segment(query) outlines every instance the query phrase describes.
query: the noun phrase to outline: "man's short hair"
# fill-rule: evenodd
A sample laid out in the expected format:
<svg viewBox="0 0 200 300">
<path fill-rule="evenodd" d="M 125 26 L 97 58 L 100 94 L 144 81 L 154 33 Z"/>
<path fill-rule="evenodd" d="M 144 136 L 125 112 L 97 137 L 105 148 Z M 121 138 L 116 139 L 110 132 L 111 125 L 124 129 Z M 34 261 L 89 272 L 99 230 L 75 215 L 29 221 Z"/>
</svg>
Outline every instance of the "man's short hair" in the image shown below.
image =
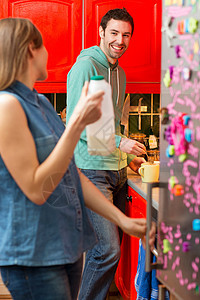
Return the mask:
<svg viewBox="0 0 200 300">
<path fill-rule="evenodd" d="M 132 16 L 130 15 L 126 9 L 126 8 L 121 9 L 117 8 L 118 9 L 114 9 L 110 10 L 102 17 L 100 25 L 103 29 L 104 31 L 104 33 L 107 26 L 107 24 L 111 19 L 124 21 L 129 22 L 132 28 L 131 35 L 132 36 L 134 29 L 134 24 Z"/>
</svg>

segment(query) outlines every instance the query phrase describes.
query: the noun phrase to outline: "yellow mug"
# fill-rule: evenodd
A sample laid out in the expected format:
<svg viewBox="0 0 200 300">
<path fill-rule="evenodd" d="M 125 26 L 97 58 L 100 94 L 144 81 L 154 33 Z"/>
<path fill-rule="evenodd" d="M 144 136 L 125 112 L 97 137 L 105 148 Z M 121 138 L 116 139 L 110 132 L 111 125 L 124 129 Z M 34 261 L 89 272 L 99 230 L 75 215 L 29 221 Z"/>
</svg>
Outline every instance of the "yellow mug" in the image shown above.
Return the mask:
<svg viewBox="0 0 200 300">
<path fill-rule="evenodd" d="M 144 182 L 150 183 L 153 182 L 158 182 L 159 180 L 159 175 L 160 165 L 157 163 L 150 163 L 146 162 L 146 163 L 141 164 L 141 166 L 138 171 L 139 174 L 141 175 L 143 183 Z"/>
</svg>

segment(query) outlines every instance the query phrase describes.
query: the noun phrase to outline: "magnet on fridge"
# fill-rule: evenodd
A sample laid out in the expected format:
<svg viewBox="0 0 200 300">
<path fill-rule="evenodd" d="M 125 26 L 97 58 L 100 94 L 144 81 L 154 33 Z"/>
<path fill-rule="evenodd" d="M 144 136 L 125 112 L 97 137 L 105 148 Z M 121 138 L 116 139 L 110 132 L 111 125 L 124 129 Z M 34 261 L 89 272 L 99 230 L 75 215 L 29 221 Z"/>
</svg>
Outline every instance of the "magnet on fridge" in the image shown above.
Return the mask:
<svg viewBox="0 0 200 300">
<path fill-rule="evenodd" d="M 184 115 L 183 117 L 184 125 L 187 126 L 191 118 L 189 115 Z"/>
<path fill-rule="evenodd" d="M 171 249 L 171 245 L 169 241 L 167 239 L 163 239 L 163 252 L 164 254 L 168 253 Z"/>
<path fill-rule="evenodd" d="M 171 145 L 173 145 L 173 140 L 171 134 L 171 126 L 168 126 L 165 130 L 164 135 L 164 139 Z"/>
<path fill-rule="evenodd" d="M 194 53 L 197 54 L 198 54 L 199 50 L 199 45 L 197 41 L 195 41 L 193 48 Z"/>
<path fill-rule="evenodd" d="M 169 69 L 170 79 L 173 79 L 174 67 L 175 66 L 169 66 Z"/>
<path fill-rule="evenodd" d="M 192 61 L 194 56 L 194 51 L 192 50 L 190 50 L 189 56 L 189 60 Z"/>
<path fill-rule="evenodd" d="M 175 184 L 179 183 L 178 182 L 177 178 L 175 176 L 171 176 L 169 180 L 169 184 L 171 189 L 174 188 Z"/>
<path fill-rule="evenodd" d="M 179 34 L 183 34 L 185 31 L 185 24 L 184 20 L 182 20 L 178 22 L 177 25 L 177 29 Z"/>
<path fill-rule="evenodd" d="M 178 158 L 179 162 L 183 162 L 188 158 L 188 154 L 185 152 L 184 154 L 180 154 Z"/>
<path fill-rule="evenodd" d="M 200 293 L 200 289 L 198 285 L 196 285 L 195 292 L 196 295 L 199 295 Z"/>
<path fill-rule="evenodd" d="M 200 219 L 194 219 L 192 223 L 193 229 L 195 231 L 200 231 Z"/>
<path fill-rule="evenodd" d="M 189 32 L 191 33 L 195 33 L 197 31 L 198 27 L 198 20 L 194 19 L 196 18 L 191 17 L 190 19 L 189 17 Z"/>
<path fill-rule="evenodd" d="M 166 156 L 170 158 L 171 157 L 173 157 L 175 153 L 175 149 L 174 145 L 168 145 L 168 147 L 166 149 Z"/>
<path fill-rule="evenodd" d="M 180 58 L 181 57 L 180 54 L 181 47 L 178 45 L 176 45 L 175 48 L 176 58 Z"/>
<path fill-rule="evenodd" d="M 172 193 L 176 196 L 180 196 L 184 194 L 184 189 L 182 185 L 176 184 L 172 190 Z"/>
<path fill-rule="evenodd" d="M 163 81 L 166 87 L 169 87 L 171 83 L 170 73 L 169 69 L 168 69 L 165 74 Z"/>
<path fill-rule="evenodd" d="M 182 72 L 182 76 L 184 80 L 189 80 L 191 76 L 191 72 L 189 68 L 185 67 L 186 68 L 183 68 Z"/>
<path fill-rule="evenodd" d="M 183 242 L 182 246 L 182 250 L 183 252 L 187 252 L 190 251 L 191 247 L 190 248 L 190 243 L 188 241 L 184 241 L 186 242 Z"/>
<path fill-rule="evenodd" d="M 191 129 L 187 128 L 184 130 L 184 132 L 185 140 L 190 143 L 192 140 L 192 133 Z"/>
</svg>

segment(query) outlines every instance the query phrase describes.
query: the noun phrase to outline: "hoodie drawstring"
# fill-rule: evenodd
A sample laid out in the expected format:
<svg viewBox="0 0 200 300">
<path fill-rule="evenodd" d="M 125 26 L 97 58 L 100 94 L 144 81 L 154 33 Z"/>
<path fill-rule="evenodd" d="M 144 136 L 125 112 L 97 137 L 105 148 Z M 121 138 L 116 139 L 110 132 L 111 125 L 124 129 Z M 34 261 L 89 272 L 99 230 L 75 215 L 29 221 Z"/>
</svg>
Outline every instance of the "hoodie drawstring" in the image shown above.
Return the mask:
<svg viewBox="0 0 200 300">
<path fill-rule="evenodd" d="M 119 72 L 118 67 L 116 68 L 117 74 L 117 106 L 119 103 Z M 108 81 L 110 85 L 111 79 L 111 71 L 109 67 L 108 70 Z"/>
<path fill-rule="evenodd" d="M 111 75 L 110 66 L 108 69 L 108 81 L 110 85 L 111 77 L 110 79 Z"/>
<path fill-rule="evenodd" d="M 119 71 L 117 66 L 117 106 L 119 103 Z"/>
</svg>

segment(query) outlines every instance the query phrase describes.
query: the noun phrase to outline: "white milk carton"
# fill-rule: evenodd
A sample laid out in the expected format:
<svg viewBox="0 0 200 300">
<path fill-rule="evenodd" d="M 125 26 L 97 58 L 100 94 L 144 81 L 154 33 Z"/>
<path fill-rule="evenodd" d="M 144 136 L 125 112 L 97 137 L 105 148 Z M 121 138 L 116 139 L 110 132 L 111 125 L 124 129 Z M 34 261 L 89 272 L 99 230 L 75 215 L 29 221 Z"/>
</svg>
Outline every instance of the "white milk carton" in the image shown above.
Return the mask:
<svg viewBox="0 0 200 300">
<path fill-rule="evenodd" d="M 111 154 L 116 148 L 115 135 L 115 128 L 114 111 L 112 99 L 111 87 L 109 83 L 105 81 L 104 76 L 93 76 L 90 80 L 89 86 L 88 93 L 89 94 L 102 90 L 105 92 L 102 103 L 102 114 L 99 120 L 93 123 L 86 126 L 87 139 L 88 151 L 90 155 L 102 155 L 102 156 Z"/>
</svg>

